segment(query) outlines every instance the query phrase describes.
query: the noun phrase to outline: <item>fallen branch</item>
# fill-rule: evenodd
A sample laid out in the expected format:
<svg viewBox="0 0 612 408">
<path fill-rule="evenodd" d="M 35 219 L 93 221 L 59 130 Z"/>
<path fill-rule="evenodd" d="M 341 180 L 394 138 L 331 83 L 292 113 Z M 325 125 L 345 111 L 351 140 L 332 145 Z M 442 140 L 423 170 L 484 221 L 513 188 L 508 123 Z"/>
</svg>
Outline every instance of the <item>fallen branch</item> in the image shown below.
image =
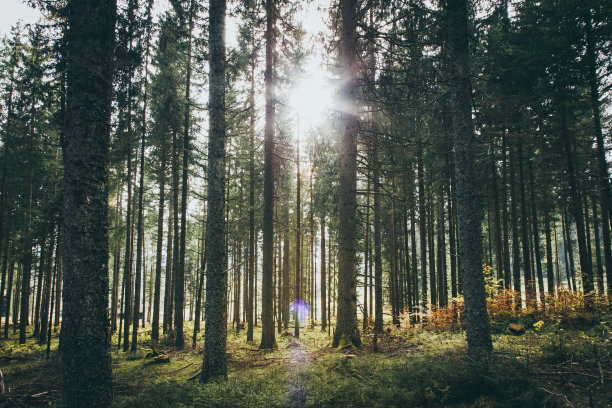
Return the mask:
<svg viewBox="0 0 612 408">
<path fill-rule="evenodd" d="M 540 387 L 540 389 L 551 395 L 557 396 L 558 397 L 562 397 L 565 401 L 570 407 L 574 408 L 574 407 L 569 400 L 564 394 L 558 393 L 553 392 L 546 389 L 542 387 Z"/>
</svg>

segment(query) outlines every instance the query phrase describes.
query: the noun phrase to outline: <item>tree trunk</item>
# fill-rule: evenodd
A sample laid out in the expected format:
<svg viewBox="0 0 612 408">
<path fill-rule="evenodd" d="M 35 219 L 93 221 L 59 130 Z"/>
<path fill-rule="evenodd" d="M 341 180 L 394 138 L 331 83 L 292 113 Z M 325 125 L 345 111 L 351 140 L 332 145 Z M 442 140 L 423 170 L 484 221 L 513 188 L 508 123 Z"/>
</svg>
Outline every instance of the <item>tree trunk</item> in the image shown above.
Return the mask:
<svg viewBox="0 0 612 408">
<path fill-rule="evenodd" d="M 166 163 L 166 141 L 163 137 L 161 148 L 160 159 L 159 182 L 159 198 L 158 217 L 157 232 L 156 253 L 155 276 L 155 283 L 153 305 L 153 313 L 151 339 L 156 344 L 159 340 L 160 305 L 161 291 L 161 275 L 162 263 L 163 229 L 164 220 L 165 200 Z M 166 280 L 166 285 L 169 283 Z"/>
<path fill-rule="evenodd" d="M 262 292 L 262 337 L 260 349 L 268 349 L 274 347 L 275 341 L 273 307 L 274 293 L 273 282 L 274 213 L 274 149 L 275 105 L 274 98 L 275 86 L 274 71 L 275 49 L 275 9 L 273 0 L 266 0 L 266 32 L 265 36 L 266 46 L 266 66 L 265 70 L 266 104 L 265 110 L 264 165 L 263 241 Z"/>
<path fill-rule="evenodd" d="M 204 359 L 200 382 L 207 382 L 215 378 L 227 378 L 226 342 L 227 338 L 227 272 L 225 268 L 225 246 L 219 243 L 225 242 L 225 220 L 224 216 L 225 196 L 225 172 L 226 162 L 225 151 L 226 135 L 225 112 L 225 76 L 226 66 L 224 33 L 225 27 L 226 0 L 211 0 L 209 8 L 209 45 L 210 49 L 209 64 L 210 69 L 209 92 L 209 119 L 210 123 L 208 153 L 209 166 L 208 183 L 208 207 L 206 241 L 207 254 L 206 275 L 206 294 Z"/>
<path fill-rule="evenodd" d="M 516 310 L 522 308 L 521 285 L 521 275 L 520 266 L 521 262 L 520 253 L 519 230 L 518 231 L 519 219 L 517 207 L 518 205 L 518 200 L 516 192 L 516 171 L 515 167 L 516 163 L 514 142 L 509 145 L 510 152 L 509 156 L 510 188 L 511 212 L 512 223 L 511 227 L 512 233 L 512 256 L 513 290 L 516 292 L 514 301 Z M 528 257 L 525 261 L 528 262 Z"/>
<path fill-rule="evenodd" d="M 587 58 L 588 70 L 588 78 L 590 89 L 590 100 L 593 113 L 593 119 L 596 143 L 596 148 L 598 172 L 597 176 L 600 195 L 600 202 L 602 218 L 602 236 L 604 251 L 604 260 L 606 272 L 607 288 L 608 295 L 612 294 L 612 248 L 610 236 L 609 216 L 610 212 L 610 187 L 604 140 L 602 131 L 600 105 L 599 86 L 597 76 L 596 51 L 592 31 L 591 10 L 587 8 L 585 17 L 586 41 L 586 49 L 585 58 Z"/>
<path fill-rule="evenodd" d="M 112 401 L 110 342 L 110 328 L 107 315 L 108 297 L 108 174 L 114 43 L 114 28 L 116 5 L 114 0 L 88 0 L 70 3 L 68 41 L 66 130 L 63 149 L 64 157 L 64 199 L 63 214 L 71 215 L 64 217 L 62 256 L 64 272 L 63 317 L 60 344 L 63 371 L 63 402 L 65 407 L 109 407 Z"/>
<path fill-rule="evenodd" d="M 176 275 L 175 290 L 175 313 L 174 324 L 175 346 L 180 349 L 184 347 L 183 318 L 185 287 L 185 269 L 187 214 L 188 188 L 189 157 L 190 149 L 190 108 L 191 104 L 190 99 L 191 77 L 192 41 L 192 34 L 194 26 L 195 0 L 191 0 L 188 13 L 188 48 L 186 66 L 186 70 L 185 99 L 186 103 L 184 117 L 183 154 L 182 161 L 182 179 L 181 202 L 181 224 L 179 244 L 179 257 L 178 270 Z"/>
<path fill-rule="evenodd" d="M 592 271 L 590 268 L 585 237 L 585 228 L 581 202 L 579 197 L 578 182 L 574 162 L 577 154 L 571 150 L 570 137 L 567 125 L 565 94 L 562 90 L 560 97 L 560 105 L 561 136 L 566 158 L 567 172 L 569 181 L 570 201 L 576 227 L 576 233 L 577 235 L 583 292 L 587 294 L 593 291 L 593 286 Z"/>
<path fill-rule="evenodd" d="M 480 237 L 481 229 L 481 211 L 478 204 L 476 189 L 476 177 L 473 154 L 474 129 L 472 124 L 470 72 L 469 58 L 467 0 L 449 0 L 447 4 L 448 10 L 448 21 L 451 62 L 451 96 L 453 125 L 455 137 L 454 144 L 460 238 L 459 242 L 461 257 L 463 286 L 466 314 L 466 328 L 469 357 L 477 360 L 488 359 L 492 349 L 481 260 L 482 253 Z"/>
<path fill-rule="evenodd" d="M 255 154 L 255 122 L 256 118 L 255 101 L 255 60 L 254 57 L 251 61 L 250 89 L 249 100 L 250 105 L 249 124 L 249 227 L 248 282 L 248 289 L 246 309 L 247 331 L 247 341 L 253 341 L 253 311 L 254 289 L 254 267 L 256 262 L 255 255 Z M 252 44 L 252 50 L 254 50 L 254 44 Z M 287 251 L 287 246 L 284 250 Z M 288 267 L 288 265 L 283 266 Z"/>
<path fill-rule="evenodd" d="M 356 189 L 357 157 L 358 109 L 356 101 L 357 97 L 357 78 L 358 64 L 357 57 L 358 49 L 356 28 L 357 24 L 357 0 L 344 0 L 340 2 L 342 25 L 342 32 L 341 36 L 342 50 L 343 84 L 341 94 L 347 109 L 342 115 L 344 132 L 340 154 L 339 195 L 338 264 L 338 318 L 333 340 L 333 347 L 350 343 L 356 346 L 360 345 L 361 341 L 357 325 L 356 308 L 356 242 L 357 212 Z"/>
</svg>

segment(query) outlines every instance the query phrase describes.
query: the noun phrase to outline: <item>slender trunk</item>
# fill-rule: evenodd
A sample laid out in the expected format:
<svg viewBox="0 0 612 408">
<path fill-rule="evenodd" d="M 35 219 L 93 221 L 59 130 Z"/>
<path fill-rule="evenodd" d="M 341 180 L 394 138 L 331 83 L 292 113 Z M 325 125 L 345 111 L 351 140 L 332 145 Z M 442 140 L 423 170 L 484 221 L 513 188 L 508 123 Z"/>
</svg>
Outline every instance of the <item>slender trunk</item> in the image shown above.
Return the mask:
<svg viewBox="0 0 612 408">
<path fill-rule="evenodd" d="M 9 328 L 10 304 L 13 285 L 14 268 L 14 264 L 11 251 L 12 247 L 9 243 L 8 235 L 7 235 L 5 246 L 8 248 L 5 252 L 5 257 L 3 260 L 3 264 L 7 261 L 9 265 L 8 270 L 8 277 L 6 289 L 6 307 L 5 311 L 4 334 L 4 338 L 8 340 Z M 13 320 L 13 326 L 15 326 L 15 320 Z"/>
<path fill-rule="evenodd" d="M 182 165 L 181 215 L 181 224 L 179 244 L 179 252 L 178 269 L 176 274 L 175 291 L 175 313 L 174 324 L 175 346 L 178 348 L 184 348 L 183 318 L 185 287 L 185 267 L 186 245 L 187 215 L 188 187 L 189 158 L 190 150 L 190 106 L 191 70 L 192 48 L 192 33 L 194 26 L 195 0 L 191 0 L 189 8 L 188 37 L 188 48 L 186 66 L 187 73 L 186 74 L 185 97 L 186 104 L 184 116 L 184 125 Z"/>
<path fill-rule="evenodd" d="M 588 78 L 590 89 L 590 100 L 593 113 L 593 119 L 595 135 L 598 172 L 597 176 L 600 195 L 600 202 L 602 218 L 602 236 L 604 252 L 604 260 L 606 272 L 607 288 L 608 295 L 612 294 L 612 248 L 610 236 L 610 226 L 609 222 L 610 206 L 610 185 L 603 133 L 602 131 L 600 105 L 599 85 L 598 81 L 595 45 L 592 31 L 591 10 L 587 8 L 585 17 L 586 41 L 586 50 L 585 57 L 587 58 L 588 70 Z"/>
<path fill-rule="evenodd" d="M 593 196 L 592 200 L 593 218 L 593 226 L 595 242 L 596 272 L 597 270 L 597 292 L 601 297 L 604 293 L 604 279 L 603 266 L 601 260 L 602 256 L 601 251 L 601 242 L 599 230 L 599 222 L 597 210 L 597 206 L 595 198 Z"/>
<path fill-rule="evenodd" d="M 367 283 L 369 262 L 370 242 L 369 236 L 370 228 L 370 170 L 368 168 L 366 195 L 366 217 L 365 221 L 364 260 L 364 309 L 362 327 L 364 332 L 367 328 L 368 322 L 368 285 Z M 321 260 L 322 273 L 324 273 L 324 248 L 321 252 L 322 262 Z M 322 245 L 324 245 L 324 231 L 322 228 Z M 322 227 L 324 227 L 324 222 L 322 219 Z M 324 278 L 322 276 L 322 283 Z"/>
<path fill-rule="evenodd" d="M 418 185 L 419 195 L 418 199 L 419 203 L 419 221 L 420 243 L 421 287 L 421 313 L 425 315 L 428 305 L 428 295 L 427 290 L 428 286 L 427 271 L 427 223 L 425 203 L 425 188 L 423 164 L 423 149 L 420 145 L 417 151 L 417 165 Z"/>
<path fill-rule="evenodd" d="M 298 306 L 301 304 L 301 283 L 301 220 L 302 216 L 301 209 L 301 189 L 300 166 L 299 136 L 297 140 L 296 159 L 296 179 L 297 177 L 296 186 L 296 258 L 295 287 L 294 291 L 295 295 L 294 302 L 294 336 L 299 338 L 300 334 L 300 311 Z M 299 122 L 298 124 L 298 134 L 299 132 Z"/>
<path fill-rule="evenodd" d="M 562 92 L 561 97 L 561 110 L 560 114 L 561 126 L 561 136 L 566 158 L 567 171 L 569 180 L 570 202 L 576 226 L 576 231 L 578 243 L 580 266 L 582 281 L 583 292 L 586 294 L 593 291 L 593 282 L 587 250 L 587 244 L 585 238 L 585 227 L 581 202 L 579 196 L 578 183 L 575 166 L 576 153 L 571 150 L 569 130 L 567 126 L 565 94 Z"/>
<path fill-rule="evenodd" d="M 513 276 L 513 289 L 516 293 L 515 300 L 515 308 L 519 310 L 522 306 L 521 285 L 521 273 L 520 268 L 521 262 L 519 236 L 519 218 L 517 208 L 518 204 L 518 200 L 516 192 L 516 172 L 515 167 L 516 163 L 514 142 L 509 146 L 510 150 L 509 168 L 510 176 L 510 190 L 511 210 L 512 224 L 511 228 L 512 232 L 512 258 L 513 264 L 512 268 Z M 528 262 L 528 258 L 526 258 L 525 262 Z"/>
<path fill-rule="evenodd" d="M 381 221 L 381 203 L 380 168 L 378 150 L 378 135 L 374 133 L 371 148 L 372 161 L 373 193 L 374 204 L 373 213 L 374 235 L 374 274 L 375 306 L 375 312 L 374 331 L 380 334 L 383 330 L 383 311 L 382 280 L 382 264 Z"/>
<path fill-rule="evenodd" d="M 501 192 L 502 214 L 502 246 L 503 268 L 504 274 L 503 276 L 505 289 L 510 289 L 511 285 L 511 275 L 512 271 L 510 265 L 510 251 L 508 222 L 508 209 L 507 188 L 508 184 L 507 175 L 508 175 L 506 137 L 507 132 L 505 129 L 502 135 L 502 181 Z"/>
<path fill-rule="evenodd" d="M 543 279 L 543 273 L 541 261 L 540 246 L 540 236 L 538 228 L 538 220 L 536 206 L 535 188 L 533 170 L 531 162 L 530 160 L 528 164 L 531 201 L 532 230 L 536 265 L 536 269 L 538 284 L 540 299 L 543 303 L 544 299 L 544 291 L 545 291 Z"/>
<path fill-rule="evenodd" d="M 158 216 L 157 233 L 156 252 L 155 275 L 155 282 L 153 306 L 153 313 L 151 339 L 156 344 L 159 340 L 160 303 L 161 291 L 161 276 L 162 262 L 163 230 L 164 219 L 165 201 L 166 162 L 166 142 L 164 137 L 161 142 L 160 164 L 159 175 L 159 199 Z M 166 286 L 169 284 L 166 280 Z"/>
<path fill-rule="evenodd" d="M 173 214 L 172 205 L 169 205 L 168 226 L 166 254 L 165 288 L 164 295 L 164 305 L 163 328 L 163 333 L 165 334 L 171 331 L 172 325 L 172 306 L 171 302 L 172 298 L 172 289 L 173 275 L 172 271 L 173 247 Z"/>
<path fill-rule="evenodd" d="M 255 108 L 255 60 L 254 57 L 251 62 L 250 90 L 249 101 L 250 105 L 249 126 L 249 226 L 248 271 L 248 289 L 246 309 L 247 331 L 247 341 L 253 341 L 253 322 L 254 278 L 254 267 L 256 262 L 255 255 L 255 163 L 255 117 L 256 113 Z M 283 266 L 288 268 L 288 264 Z M 254 49 L 254 43 L 251 48 Z M 284 250 L 287 251 L 287 245 Z"/>
<path fill-rule="evenodd" d="M 274 215 L 274 149 L 275 105 L 274 101 L 275 85 L 274 71 L 275 51 L 275 33 L 276 12 L 273 0 L 266 0 L 266 32 L 265 36 L 266 51 L 265 86 L 266 87 L 265 104 L 264 171 L 263 236 L 262 296 L 262 340 L 259 348 L 266 349 L 272 348 L 275 343 L 273 308 L 274 289 L 272 285 L 273 277 Z"/>
<path fill-rule="evenodd" d="M 200 265 L 198 273 L 198 279 L 195 310 L 194 323 L 194 330 L 192 340 L 192 347 L 194 350 L 196 346 L 197 336 L 200 330 L 202 299 L 203 288 L 204 286 L 206 262 L 206 248 L 205 244 L 206 234 L 206 201 L 204 205 L 202 217 L 201 236 L 202 248 L 202 252 L 200 260 Z"/>
<path fill-rule="evenodd" d="M 525 194 L 525 186 L 523 166 L 522 144 L 520 139 L 517 144 L 518 162 L 519 184 L 521 220 L 521 224 L 523 259 L 523 267 L 525 284 L 526 302 L 529 307 L 536 308 L 536 293 L 535 282 L 532 269 L 531 268 L 531 258 L 530 249 L 527 206 Z"/>
</svg>

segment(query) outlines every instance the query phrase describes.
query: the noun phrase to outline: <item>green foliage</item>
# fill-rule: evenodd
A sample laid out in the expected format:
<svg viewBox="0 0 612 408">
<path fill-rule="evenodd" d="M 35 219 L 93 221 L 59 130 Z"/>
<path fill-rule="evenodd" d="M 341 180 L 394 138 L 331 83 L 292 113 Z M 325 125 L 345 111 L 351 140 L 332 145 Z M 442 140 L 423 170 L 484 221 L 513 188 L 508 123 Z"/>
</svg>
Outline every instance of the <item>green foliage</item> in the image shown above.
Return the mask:
<svg viewBox="0 0 612 408">
<path fill-rule="evenodd" d="M 228 381 L 201 385 L 196 382 L 192 382 L 185 384 L 170 383 L 156 385 L 146 392 L 134 398 L 120 398 L 116 403 L 115 407 L 131 407 L 135 408 L 142 407 L 175 407 L 179 408 L 194 407 L 280 407 L 287 406 L 286 387 L 284 383 L 286 374 L 280 370 L 273 368 L 260 372 L 243 373 L 231 377 Z"/>
</svg>

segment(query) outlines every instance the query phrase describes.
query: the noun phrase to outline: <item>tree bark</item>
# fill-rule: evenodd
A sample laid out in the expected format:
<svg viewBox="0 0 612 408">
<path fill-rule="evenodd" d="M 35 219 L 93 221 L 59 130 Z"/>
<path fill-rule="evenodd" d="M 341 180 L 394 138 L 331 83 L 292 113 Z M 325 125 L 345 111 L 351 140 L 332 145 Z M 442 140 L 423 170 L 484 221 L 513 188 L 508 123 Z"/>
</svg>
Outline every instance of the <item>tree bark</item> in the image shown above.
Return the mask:
<svg viewBox="0 0 612 408">
<path fill-rule="evenodd" d="M 226 0 L 210 0 L 209 11 L 209 45 L 210 49 L 209 64 L 210 68 L 209 93 L 209 118 L 210 122 L 208 156 L 209 163 L 208 188 L 208 207 L 206 241 L 207 254 L 206 275 L 206 291 L 207 299 L 205 311 L 205 339 L 203 367 L 200 382 L 207 382 L 215 378 L 227 378 L 226 342 L 227 338 L 227 272 L 225 268 L 225 260 L 226 256 L 225 245 L 219 243 L 225 242 L 225 220 L 224 216 L 225 196 L 225 178 L 226 156 L 225 152 L 226 134 L 225 111 L 225 76 L 226 66 L 224 30 L 225 24 Z"/>
<path fill-rule="evenodd" d="M 356 306 L 356 241 L 357 213 L 356 190 L 357 156 L 358 110 L 356 102 L 357 94 L 357 57 L 358 49 L 356 28 L 357 24 L 357 0 L 344 0 L 340 2 L 342 25 L 341 41 L 342 45 L 342 68 L 343 83 L 341 96 L 348 108 L 342 115 L 344 132 L 340 154 L 339 198 L 338 261 L 338 318 L 333 340 L 333 347 L 350 343 L 356 346 L 361 346 L 361 341 L 357 325 Z"/>
<path fill-rule="evenodd" d="M 454 145 L 460 237 L 459 241 L 466 314 L 466 328 L 469 356 L 475 360 L 487 360 L 493 350 L 490 333 L 482 268 L 482 253 L 480 237 L 481 229 L 481 209 L 479 208 L 476 190 L 476 174 L 474 170 L 473 144 L 474 138 L 474 131 L 472 122 L 470 72 L 468 35 L 467 0 L 449 0 L 447 4 L 448 10 L 448 21 L 451 64 L 451 96 L 453 125 L 455 137 Z"/>
<path fill-rule="evenodd" d="M 86 0 L 69 3 L 69 26 L 68 37 L 66 130 L 63 149 L 64 157 L 64 200 L 63 213 L 71 215 L 64 217 L 62 253 L 64 273 L 63 316 L 60 344 L 63 371 L 63 402 L 65 407 L 109 407 L 112 401 L 110 345 L 110 329 L 107 313 L 109 284 L 108 277 L 108 174 L 114 43 L 114 30 L 116 10 L 116 0 Z"/>
</svg>

